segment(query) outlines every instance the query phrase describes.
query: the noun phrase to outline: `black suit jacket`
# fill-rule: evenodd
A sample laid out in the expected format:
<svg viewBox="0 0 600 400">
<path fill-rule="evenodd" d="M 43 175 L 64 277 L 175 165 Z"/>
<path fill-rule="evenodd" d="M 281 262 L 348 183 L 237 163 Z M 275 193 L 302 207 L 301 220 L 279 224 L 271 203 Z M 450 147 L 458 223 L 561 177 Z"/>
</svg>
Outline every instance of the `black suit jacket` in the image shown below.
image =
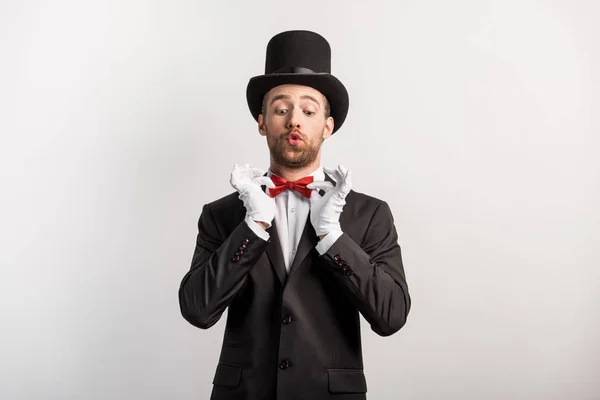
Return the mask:
<svg viewBox="0 0 600 400">
<path fill-rule="evenodd" d="M 275 221 L 268 231 L 271 237 L 266 241 L 257 236 L 244 221 L 246 210 L 237 192 L 205 205 L 199 218 L 196 245 L 190 269 L 183 278 L 179 290 L 180 309 L 184 318 L 197 328 L 206 329 L 214 325 L 228 306 L 227 320 L 220 356 L 214 377 L 211 400 L 366 400 L 367 387 L 363 367 L 359 311 L 374 331 L 381 336 L 393 335 L 405 324 L 411 303 L 392 214 L 386 202 L 351 190 L 348 195 L 340 219 L 343 234 L 322 257 L 315 248 L 318 238 L 308 217 L 290 272 L 286 272 Z"/>
</svg>

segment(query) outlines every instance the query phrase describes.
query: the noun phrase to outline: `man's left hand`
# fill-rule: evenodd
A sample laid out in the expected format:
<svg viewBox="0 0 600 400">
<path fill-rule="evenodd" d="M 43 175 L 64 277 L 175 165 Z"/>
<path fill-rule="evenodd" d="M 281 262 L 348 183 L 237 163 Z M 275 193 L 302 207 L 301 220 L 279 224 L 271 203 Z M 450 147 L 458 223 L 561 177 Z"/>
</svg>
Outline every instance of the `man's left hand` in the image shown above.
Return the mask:
<svg viewBox="0 0 600 400">
<path fill-rule="evenodd" d="M 310 219 L 317 235 L 321 238 L 326 235 L 331 231 L 336 230 L 341 231 L 339 220 L 345 202 L 345 198 L 352 188 L 351 179 L 351 171 L 340 165 L 336 169 L 327 168 L 323 167 L 324 172 L 330 175 L 336 183 L 335 187 L 331 182 L 324 181 L 313 182 L 307 185 L 307 189 L 315 189 L 310 198 L 310 202 L 311 212 Z M 318 192 L 319 188 L 326 191 L 325 195 L 321 197 Z"/>
</svg>

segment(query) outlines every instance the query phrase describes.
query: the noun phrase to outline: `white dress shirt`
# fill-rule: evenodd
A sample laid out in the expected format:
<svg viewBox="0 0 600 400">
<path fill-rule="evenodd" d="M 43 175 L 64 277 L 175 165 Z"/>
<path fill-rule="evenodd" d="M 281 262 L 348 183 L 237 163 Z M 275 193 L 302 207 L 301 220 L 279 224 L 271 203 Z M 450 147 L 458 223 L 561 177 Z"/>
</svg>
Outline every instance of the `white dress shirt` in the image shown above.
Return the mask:
<svg viewBox="0 0 600 400">
<path fill-rule="evenodd" d="M 288 272 L 296 254 L 296 250 L 306 224 L 311 222 L 308 219 L 310 208 L 310 200 L 295 190 L 286 190 L 275 197 L 276 209 L 274 218 L 287 272 Z M 342 234 L 342 232 L 337 230 L 328 233 L 316 246 L 317 251 L 322 255 L 333 245 Z M 268 240 L 270 236 L 263 228 L 250 218 L 246 218 L 246 223 L 258 236 L 264 240 Z M 322 167 L 319 168 L 307 176 L 314 176 L 314 181 L 325 181 L 325 176 Z M 266 175 L 270 177 L 273 174 L 269 168 Z M 265 193 L 269 194 L 269 189 L 265 187 Z M 313 192 L 312 196 L 320 194 Z"/>
</svg>

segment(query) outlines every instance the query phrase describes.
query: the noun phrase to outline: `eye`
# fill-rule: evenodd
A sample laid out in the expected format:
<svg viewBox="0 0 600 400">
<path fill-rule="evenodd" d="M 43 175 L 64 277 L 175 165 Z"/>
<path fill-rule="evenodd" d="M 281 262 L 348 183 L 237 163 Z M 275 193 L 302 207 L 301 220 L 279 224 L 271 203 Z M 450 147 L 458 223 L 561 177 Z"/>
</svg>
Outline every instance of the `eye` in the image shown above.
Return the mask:
<svg viewBox="0 0 600 400">
<path fill-rule="evenodd" d="M 315 114 L 315 112 L 311 111 L 305 111 L 305 113 L 306 115 L 311 116 Z"/>
<path fill-rule="evenodd" d="M 284 114 L 288 111 L 285 109 L 279 109 L 275 110 L 275 112 L 277 115 L 286 115 Z"/>
</svg>

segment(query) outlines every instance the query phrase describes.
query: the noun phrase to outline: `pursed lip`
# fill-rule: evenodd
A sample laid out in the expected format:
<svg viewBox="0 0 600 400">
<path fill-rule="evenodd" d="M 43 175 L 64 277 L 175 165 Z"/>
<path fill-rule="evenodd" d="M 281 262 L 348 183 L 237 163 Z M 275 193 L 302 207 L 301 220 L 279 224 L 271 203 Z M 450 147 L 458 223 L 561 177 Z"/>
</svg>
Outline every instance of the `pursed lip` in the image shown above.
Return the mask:
<svg viewBox="0 0 600 400">
<path fill-rule="evenodd" d="M 299 140 L 303 140 L 302 138 L 302 134 L 298 131 L 292 131 L 287 135 L 286 140 L 293 139 Z"/>
</svg>

